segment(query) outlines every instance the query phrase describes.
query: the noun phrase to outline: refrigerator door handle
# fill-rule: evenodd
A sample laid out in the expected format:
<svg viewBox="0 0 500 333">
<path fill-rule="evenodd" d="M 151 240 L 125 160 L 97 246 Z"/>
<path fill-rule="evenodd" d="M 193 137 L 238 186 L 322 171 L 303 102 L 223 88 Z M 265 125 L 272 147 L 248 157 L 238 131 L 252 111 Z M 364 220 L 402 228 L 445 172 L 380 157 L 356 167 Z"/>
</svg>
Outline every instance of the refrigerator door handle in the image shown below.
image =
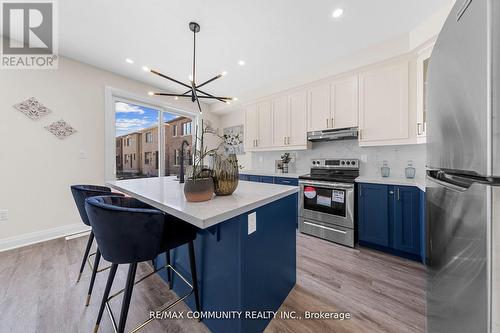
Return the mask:
<svg viewBox="0 0 500 333">
<path fill-rule="evenodd" d="M 442 171 L 437 171 L 427 170 L 427 180 L 428 180 L 449 189 L 456 192 L 463 192 L 467 191 L 472 183 L 467 184 L 459 184 L 456 182 L 454 182 L 454 177 L 445 173 Z"/>
</svg>

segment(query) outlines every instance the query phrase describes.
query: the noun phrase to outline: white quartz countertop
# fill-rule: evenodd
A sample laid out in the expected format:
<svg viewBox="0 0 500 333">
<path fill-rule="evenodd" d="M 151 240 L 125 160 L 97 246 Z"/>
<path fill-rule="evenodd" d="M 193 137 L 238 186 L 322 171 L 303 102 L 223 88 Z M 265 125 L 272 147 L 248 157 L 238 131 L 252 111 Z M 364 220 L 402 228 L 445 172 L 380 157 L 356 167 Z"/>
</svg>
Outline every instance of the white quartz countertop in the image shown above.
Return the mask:
<svg viewBox="0 0 500 333">
<path fill-rule="evenodd" d="M 425 192 L 426 188 L 425 180 L 421 179 L 410 179 L 393 177 L 389 177 L 385 178 L 379 177 L 359 176 L 355 181 L 359 183 L 387 184 L 390 185 L 413 186 L 417 187 L 421 190 Z"/>
<path fill-rule="evenodd" d="M 299 178 L 299 176 L 303 175 L 308 173 L 309 172 L 299 173 L 280 173 L 269 171 L 249 170 L 240 170 L 239 174 L 250 175 L 269 176 L 274 177 L 295 178 Z"/>
<path fill-rule="evenodd" d="M 241 181 L 232 196 L 215 196 L 211 201 L 196 203 L 187 202 L 183 192 L 184 184 L 179 184 L 174 175 L 169 177 L 154 177 L 150 178 L 112 181 L 106 182 L 109 186 L 115 189 L 149 204 L 154 207 L 179 218 L 200 228 L 204 229 L 272 202 L 298 192 L 298 188 L 291 186 Z"/>
</svg>

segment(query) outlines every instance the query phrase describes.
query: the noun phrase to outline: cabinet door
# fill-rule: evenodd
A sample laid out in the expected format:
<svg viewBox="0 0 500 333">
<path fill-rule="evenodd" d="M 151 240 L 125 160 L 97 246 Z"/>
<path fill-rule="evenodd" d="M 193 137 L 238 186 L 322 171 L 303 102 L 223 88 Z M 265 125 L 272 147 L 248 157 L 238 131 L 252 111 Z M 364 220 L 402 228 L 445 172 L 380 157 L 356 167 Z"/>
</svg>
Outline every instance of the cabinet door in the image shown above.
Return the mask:
<svg viewBox="0 0 500 333">
<path fill-rule="evenodd" d="M 421 230 L 420 221 L 420 192 L 418 188 L 405 186 L 397 186 L 393 197 L 394 203 L 393 242 L 393 247 L 398 250 L 417 255 L 420 255 Z"/>
<path fill-rule="evenodd" d="M 359 106 L 358 99 L 358 76 L 354 76 L 333 82 L 331 85 L 331 107 L 333 128 L 340 129 L 338 128 L 358 127 L 358 121 Z"/>
<path fill-rule="evenodd" d="M 389 222 L 388 199 L 388 185 L 364 184 L 358 184 L 358 195 L 359 199 L 358 204 L 358 217 L 359 240 L 370 243 L 387 247 L 389 246 Z"/>
<path fill-rule="evenodd" d="M 257 105 L 251 105 L 246 108 L 245 113 L 245 149 L 250 151 L 256 148 L 256 141 L 258 138 L 258 110 Z"/>
<path fill-rule="evenodd" d="M 271 101 L 266 101 L 258 104 L 258 131 L 257 148 L 263 148 L 272 146 L 272 122 Z"/>
<path fill-rule="evenodd" d="M 427 108 L 428 76 L 428 70 L 431 56 L 434 44 L 432 44 L 419 52 L 417 60 L 417 126 L 416 131 L 417 137 L 422 138 L 426 137 Z"/>
<path fill-rule="evenodd" d="M 255 175 L 248 175 L 248 181 L 253 182 L 261 182 L 261 176 Z"/>
<path fill-rule="evenodd" d="M 262 183 L 266 183 L 273 184 L 274 182 L 274 177 L 268 176 L 261 176 L 260 178 L 260 182 Z"/>
<path fill-rule="evenodd" d="M 307 91 L 303 90 L 290 95 L 289 98 L 289 126 L 288 145 L 297 146 L 303 146 L 307 144 Z"/>
<path fill-rule="evenodd" d="M 409 61 L 401 61 L 395 64 L 386 65 L 360 74 L 359 116 L 360 128 L 360 141 L 378 141 L 404 139 L 409 139 Z"/>
<path fill-rule="evenodd" d="M 273 131 L 273 146 L 278 147 L 286 146 L 288 141 L 289 133 L 289 117 L 288 96 L 284 96 L 276 98 L 272 102 Z"/>
<path fill-rule="evenodd" d="M 308 90 L 308 119 L 309 117 L 308 130 L 310 131 L 321 130 L 326 129 L 331 127 L 330 123 L 331 119 L 330 108 L 330 88 L 328 84 L 324 84 L 313 87 Z"/>
</svg>

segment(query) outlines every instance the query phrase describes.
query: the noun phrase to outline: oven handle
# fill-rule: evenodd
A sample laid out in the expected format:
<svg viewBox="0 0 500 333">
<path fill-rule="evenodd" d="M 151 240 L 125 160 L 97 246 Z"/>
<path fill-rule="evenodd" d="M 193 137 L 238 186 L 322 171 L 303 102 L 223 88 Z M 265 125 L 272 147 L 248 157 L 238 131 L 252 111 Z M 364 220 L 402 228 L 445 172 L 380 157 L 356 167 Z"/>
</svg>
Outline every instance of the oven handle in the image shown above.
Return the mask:
<svg viewBox="0 0 500 333">
<path fill-rule="evenodd" d="M 337 183 L 314 182 L 299 182 L 299 185 L 310 186 L 324 187 L 332 189 L 337 189 L 335 188 L 344 189 L 354 189 L 354 184 L 349 184 L 349 185 Z"/>
<path fill-rule="evenodd" d="M 347 234 L 347 232 L 345 231 L 332 228 L 320 225 L 305 221 L 303 221 L 303 223 L 309 225 L 323 229 L 329 230 L 332 231 L 343 234 Z"/>
</svg>

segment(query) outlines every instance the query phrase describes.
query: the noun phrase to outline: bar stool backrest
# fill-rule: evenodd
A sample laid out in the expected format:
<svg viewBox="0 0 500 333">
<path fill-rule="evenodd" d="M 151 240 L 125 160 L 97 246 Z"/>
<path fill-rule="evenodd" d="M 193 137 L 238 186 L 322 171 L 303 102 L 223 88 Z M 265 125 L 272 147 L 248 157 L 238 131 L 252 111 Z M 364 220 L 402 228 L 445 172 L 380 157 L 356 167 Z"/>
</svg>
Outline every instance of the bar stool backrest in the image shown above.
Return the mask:
<svg viewBox="0 0 500 333">
<path fill-rule="evenodd" d="M 86 210 L 102 256 L 108 261 L 115 264 L 134 263 L 152 260 L 160 254 L 164 240 L 165 217 L 164 213 L 136 199 L 127 197 L 105 196 L 100 196 L 86 199 Z"/>
<path fill-rule="evenodd" d="M 111 194 L 111 189 L 108 187 L 92 185 L 71 185 L 71 191 L 78 210 L 81 218 L 84 224 L 90 226 L 90 223 L 88 219 L 87 214 L 85 210 L 85 200 L 90 197 L 97 196 L 107 195 Z"/>
</svg>

